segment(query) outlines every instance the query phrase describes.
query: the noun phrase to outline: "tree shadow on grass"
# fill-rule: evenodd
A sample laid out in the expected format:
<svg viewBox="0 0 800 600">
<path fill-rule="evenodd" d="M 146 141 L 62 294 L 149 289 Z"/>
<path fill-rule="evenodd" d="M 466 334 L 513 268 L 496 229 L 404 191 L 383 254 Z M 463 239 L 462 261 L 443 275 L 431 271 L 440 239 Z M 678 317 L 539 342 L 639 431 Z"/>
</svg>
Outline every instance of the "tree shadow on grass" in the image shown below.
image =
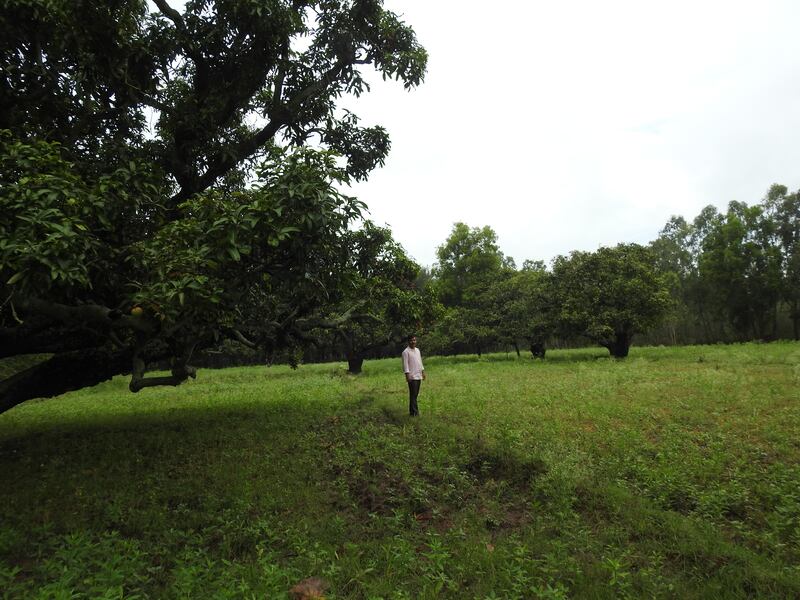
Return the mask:
<svg viewBox="0 0 800 600">
<path fill-rule="evenodd" d="M 90 548 L 110 548 L 112 553 L 135 549 L 139 554 L 120 558 L 141 560 L 169 585 L 172 571 L 183 564 L 195 568 L 207 557 L 210 563 L 257 561 L 259 547 L 282 555 L 292 551 L 286 533 L 294 528 L 315 536 L 324 487 L 313 467 L 318 455 L 317 438 L 308 434 L 333 411 L 331 405 L 272 401 L 263 404 L 211 407 L 153 407 L 143 403 L 140 414 L 90 416 L 61 423 L 41 422 L 33 429 L 5 435 L 0 444 L 0 564 L 20 569 L 19 577 L 44 584 L 57 561 L 68 560 L 75 571 L 88 576 L 117 559 L 88 553 Z M 150 591 L 158 598 L 158 581 Z"/>
<path fill-rule="evenodd" d="M 286 506 L 303 506 L 304 488 L 313 487 L 313 438 L 302 435 L 331 412 L 329 406 L 294 405 L 286 401 L 251 406 L 162 409 L 134 415 L 101 417 L 56 424 L 46 423 L 18 435 L 6 434 L 0 442 L 0 523 L 20 528 L 53 527 L 64 532 L 77 528 L 126 531 L 135 535 L 162 528 L 200 526 L 208 515 L 235 505 L 252 504 L 264 510 Z"/>
<path fill-rule="evenodd" d="M 73 442 L 80 440 L 82 446 L 92 443 L 93 439 L 114 436 L 124 439 L 130 436 L 130 443 L 134 444 L 140 439 L 194 432 L 200 437 L 214 432 L 233 434 L 234 430 L 251 429 L 285 431 L 287 421 L 291 423 L 314 422 L 334 409 L 326 403 L 297 403 L 290 400 L 238 401 L 234 404 L 182 406 L 177 398 L 171 405 L 150 403 L 146 397 L 141 400 L 141 412 L 110 413 L 106 412 L 58 414 L 59 404 L 71 402 L 68 396 L 32 402 L 45 402 L 53 406 L 53 416 L 48 419 L 36 414 L 28 423 L 24 415 L 18 422 L 0 422 L 0 462 L 4 454 L 4 449 L 11 446 L 49 453 L 68 453 L 76 447 Z"/>
</svg>

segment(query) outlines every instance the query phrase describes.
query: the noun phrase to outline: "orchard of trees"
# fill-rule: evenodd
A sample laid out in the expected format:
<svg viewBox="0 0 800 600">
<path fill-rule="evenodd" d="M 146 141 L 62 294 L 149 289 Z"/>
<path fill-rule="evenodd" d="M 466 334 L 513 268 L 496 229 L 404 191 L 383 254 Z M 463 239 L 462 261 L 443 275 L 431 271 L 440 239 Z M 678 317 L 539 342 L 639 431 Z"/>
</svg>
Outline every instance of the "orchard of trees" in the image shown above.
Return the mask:
<svg viewBox="0 0 800 600">
<path fill-rule="evenodd" d="M 0 413 L 31 398 L 54 396 L 128 373 L 133 393 L 149 386 L 176 385 L 197 374 L 194 361 L 206 351 L 247 352 L 261 362 L 345 357 L 351 372 L 360 373 L 365 358 L 395 351 L 408 331 L 424 334 L 426 353 L 483 352 L 504 348 L 525 349 L 544 359 L 548 345 L 594 342 L 616 357 L 626 356 L 635 334 L 654 341 L 709 342 L 784 336 L 787 321 L 796 340 L 800 329 L 799 197 L 775 185 L 760 205 L 733 202 L 724 215 L 709 206 L 691 223 L 674 217 L 649 247 L 629 244 L 557 257 L 551 265 L 527 261 L 520 269 L 500 251 L 494 231 L 458 223 L 438 250 L 438 262 L 430 273 L 412 261 L 388 229 L 363 220 L 363 203 L 340 192 L 348 182 L 363 179 L 388 156 L 391 141 L 382 126 L 363 126 L 356 115 L 339 107 L 341 97 L 369 92 L 362 70 L 371 68 L 411 89 L 423 82 L 428 56 L 410 27 L 378 0 L 188 0 L 180 12 L 168 0 L 88 2 L 69 0 L 7 0 L 0 15 L 0 357 L 21 359 L 16 374 L 0 382 Z M 169 368 L 169 376 L 148 375 L 157 366 Z"/>
<path fill-rule="evenodd" d="M 576 252 L 554 259 L 551 271 L 541 262 L 525 262 L 520 270 L 499 249 L 495 232 L 490 227 L 472 228 L 457 222 L 446 242 L 440 246 L 431 284 L 436 289 L 445 308 L 445 314 L 433 330 L 426 346 L 429 352 L 477 352 L 513 347 L 519 355 L 521 343 L 527 346 L 534 357 L 544 358 L 548 343 L 584 343 L 588 341 L 607 348 L 612 356 L 620 358 L 627 356 L 634 335 L 646 332 L 663 319 L 671 305 L 666 275 L 657 268 L 655 255 L 651 249 L 634 244 L 621 244 L 612 248 L 601 248 L 595 252 Z"/>
<path fill-rule="evenodd" d="M 548 270 L 543 262 L 526 262 L 519 271 L 499 249 L 496 235 L 489 227 L 473 228 L 458 222 L 439 251 L 431 282 L 446 309 L 425 347 L 439 353 L 477 352 L 527 346 L 534 357 L 544 357 L 547 345 L 594 343 L 607 348 L 612 356 L 625 357 L 635 334 L 644 342 L 678 344 L 728 342 L 785 338 L 800 339 L 800 191 L 790 194 L 785 186 L 775 184 L 762 201 L 752 206 L 734 200 L 723 214 L 709 205 L 690 223 L 678 216 L 671 218 L 657 238 L 646 247 L 630 243 L 557 257 Z"/>
</svg>

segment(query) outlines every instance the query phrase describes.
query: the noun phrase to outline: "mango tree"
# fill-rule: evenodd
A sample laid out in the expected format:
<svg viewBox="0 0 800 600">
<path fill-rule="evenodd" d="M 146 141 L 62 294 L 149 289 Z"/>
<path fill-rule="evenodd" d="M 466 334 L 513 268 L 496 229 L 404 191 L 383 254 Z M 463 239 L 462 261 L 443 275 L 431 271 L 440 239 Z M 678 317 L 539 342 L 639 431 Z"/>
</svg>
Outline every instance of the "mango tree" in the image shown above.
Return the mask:
<svg viewBox="0 0 800 600">
<path fill-rule="evenodd" d="M 274 341 L 324 303 L 340 280 L 326 268 L 349 224 L 360 215 L 362 204 L 338 191 L 350 180 L 363 178 L 388 155 L 389 139 L 382 127 L 362 127 L 354 114 L 336 109 L 341 97 L 368 91 L 361 69 L 370 67 L 410 88 L 422 82 L 427 58 L 412 30 L 378 0 L 305 1 L 259 0 L 189 0 L 180 12 L 165 0 L 154 0 L 152 13 L 146 1 L 76 2 L 69 0 L 9 0 L 0 14 L 0 348 L 2 356 L 37 355 L 28 368 L 0 383 L 0 412 L 30 398 L 50 396 L 97 383 L 118 374 L 131 373 L 131 391 L 154 385 L 176 385 L 196 374 L 190 363 L 193 352 L 225 336 L 246 337 L 239 327 L 259 314 L 274 327 L 261 330 L 262 337 Z M 146 377 L 147 364 L 166 358 L 173 362 L 170 376 Z"/>
<path fill-rule="evenodd" d="M 554 288 L 556 292 L 558 332 L 563 336 L 582 335 L 608 349 L 611 355 L 618 358 L 627 357 L 634 334 L 645 332 L 663 319 L 671 304 L 667 281 L 656 267 L 655 257 L 651 250 L 636 244 L 621 244 L 613 248 L 603 247 L 595 252 L 574 251 L 568 257 L 560 256 L 553 261 Z"/>
<path fill-rule="evenodd" d="M 556 327 L 554 310 L 556 301 L 552 283 L 552 277 L 541 262 L 526 261 L 521 270 L 506 278 L 491 288 L 492 303 L 496 308 L 498 315 L 497 329 L 502 337 L 512 342 L 519 356 L 519 346 L 517 340 L 524 340 L 529 347 L 532 357 L 544 359 L 548 340 L 555 332 Z"/>
<path fill-rule="evenodd" d="M 343 292 L 333 314 L 320 321 L 322 326 L 330 328 L 330 323 L 341 322 L 340 326 L 331 330 L 344 349 L 350 373 L 357 374 L 361 372 L 364 361 L 369 352 L 393 344 L 398 344 L 411 332 L 421 332 L 430 325 L 437 315 L 439 307 L 434 295 L 428 288 L 418 288 L 417 283 L 420 267 L 407 256 L 403 248 L 392 237 L 391 231 L 367 221 L 361 229 L 352 232 L 347 236 L 348 258 L 338 271 L 348 276 L 348 282 L 339 289 Z M 350 317 L 342 320 L 342 314 Z"/>
</svg>

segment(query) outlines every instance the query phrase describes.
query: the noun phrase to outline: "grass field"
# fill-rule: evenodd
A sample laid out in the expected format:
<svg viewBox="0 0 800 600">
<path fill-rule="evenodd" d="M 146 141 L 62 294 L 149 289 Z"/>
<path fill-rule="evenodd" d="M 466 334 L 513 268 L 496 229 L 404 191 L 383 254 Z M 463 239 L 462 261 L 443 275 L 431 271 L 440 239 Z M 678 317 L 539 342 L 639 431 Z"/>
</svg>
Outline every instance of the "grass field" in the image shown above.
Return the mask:
<svg viewBox="0 0 800 600">
<path fill-rule="evenodd" d="M 56 399 L 25 403 L 0 417 L 0 597 L 9 598 L 286 598 L 292 585 L 311 575 L 328 581 L 327 598 L 800 598 L 800 343 L 750 345 L 634 349 L 625 361 L 609 360 L 602 349 L 550 352 L 545 362 L 504 355 L 427 359 L 418 420 L 410 420 L 399 360 L 366 362 L 363 376 L 346 376 L 343 364 L 200 371 L 198 379 L 177 388 L 154 388 L 130 395 L 123 379 Z"/>
</svg>

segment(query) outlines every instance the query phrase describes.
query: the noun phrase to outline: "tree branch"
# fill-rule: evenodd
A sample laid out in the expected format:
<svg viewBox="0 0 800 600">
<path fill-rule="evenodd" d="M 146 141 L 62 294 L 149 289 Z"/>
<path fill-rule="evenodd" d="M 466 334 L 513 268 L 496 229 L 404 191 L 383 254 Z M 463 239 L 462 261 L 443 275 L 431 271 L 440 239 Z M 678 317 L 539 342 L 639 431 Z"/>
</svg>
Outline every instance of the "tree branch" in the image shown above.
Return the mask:
<svg viewBox="0 0 800 600">
<path fill-rule="evenodd" d="M 281 128 L 288 124 L 292 115 L 298 111 L 306 100 L 321 92 L 334 81 L 349 64 L 341 60 L 323 74 L 319 79 L 296 94 L 284 105 L 275 108 L 271 121 L 256 133 L 213 158 L 210 165 L 199 179 L 195 190 L 183 188 L 171 199 L 173 204 L 177 204 L 189 198 L 192 194 L 206 189 L 210 186 L 219 178 L 259 150 L 265 143 L 273 138 Z"/>
<path fill-rule="evenodd" d="M 161 385 L 177 386 L 184 382 L 188 377 L 196 378 L 196 368 L 187 364 L 190 359 L 196 345 L 196 341 L 191 341 L 186 343 L 180 356 L 176 358 L 170 376 L 165 376 L 145 378 L 146 363 L 140 356 L 138 347 L 132 359 L 132 371 L 131 380 L 129 386 L 130 391 L 135 393 L 146 387 L 163 386 Z"/>
<path fill-rule="evenodd" d="M 283 49 L 281 55 L 282 62 L 279 62 L 278 69 L 273 90 L 273 95 L 271 104 L 272 112 L 278 111 L 283 95 L 283 89 L 286 73 L 286 64 L 288 60 L 288 43 Z"/>
<path fill-rule="evenodd" d="M 146 378 L 143 376 L 132 375 L 131 381 L 129 385 L 129 390 L 135 393 L 147 387 L 164 386 L 171 386 L 176 387 L 180 385 L 190 377 L 196 379 L 196 367 L 186 365 L 184 369 L 176 368 L 172 368 L 172 375 L 168 376 L 159 376 Z"/>
<path fill-rule="evenodd" d="M 229 332 L 232 337 L 247 347 L 251 349 L 258 349 L 258 345 L 248 339 L 239 331 L 235 329 L 231 329 Z"/>
<path fill-rule="evenodd" d="M 29 399 L 52 397 L 110 380 L 113 376 L 125 373 L 129 368 L 132 352 L 127 350 L 112 353 L 98 348 L 60 354 L 16 374 L 0 382 L 0 414 Z"/>
<path fill-rule="evenodd" d="M 153 0 L 154 3 L 162 13 L 172 21 L 178 29 L 185 33 L 186 30 L 185 24 L 181 15 L 178 11 L 169 6 L 165 0 Z"/>
<path fill-rule="evenodd" d="M 374 349 L 380 348 L 389 344 L 392 340 L 392 336 L 388 335 L 383 339 L 377 342 L 370 344 L 365 345 L 360 347 L 359 350 L 362 355 Z"/>
<path fill-rule="evenodd" d="M 191 36 L 181 15 L 178 11 L 169 6 L 165 0 L 152 0 L 159 10 L 175 25 L 177 31 L 182 35 L 184 42 L 183 47 L 186 54 L 198 67 L 204 66 L 205 63 L 201 54 L 198 53 L 197 49 L 191 42 Z"/>
<path fill-rule="evenodd" d="M 153 333 L 157 331 L 159 326 L 156 322 L 142 316 L 136 317 L 122 314 L 107 307 L 94 304 L 88 304 L 76 306 L 70 306 L 54 302 L 50 302 L 36 298 L 17 298 L 17 306 L 24 311 L 43 315 L 62 323 L 79 325 L 94 324 L 107 328 L 120 329 L 128 329 L 144 333 Z"/>
<path fill-rule="evenodd" d="M 298 327 L 302 329 L 307 330 L 318 328 L 323 329 L 336 329 L 341 327 L 349 322 L 354 321 L 358 322 L 365 321 L 382 322 L 379 318 L 367 313 L 353 313 L 349 311 L 337 317 L 326 319 L 319 317 L 311 317 L 303 319 L 299 319 L 297 322 Z"/>
</svg>

